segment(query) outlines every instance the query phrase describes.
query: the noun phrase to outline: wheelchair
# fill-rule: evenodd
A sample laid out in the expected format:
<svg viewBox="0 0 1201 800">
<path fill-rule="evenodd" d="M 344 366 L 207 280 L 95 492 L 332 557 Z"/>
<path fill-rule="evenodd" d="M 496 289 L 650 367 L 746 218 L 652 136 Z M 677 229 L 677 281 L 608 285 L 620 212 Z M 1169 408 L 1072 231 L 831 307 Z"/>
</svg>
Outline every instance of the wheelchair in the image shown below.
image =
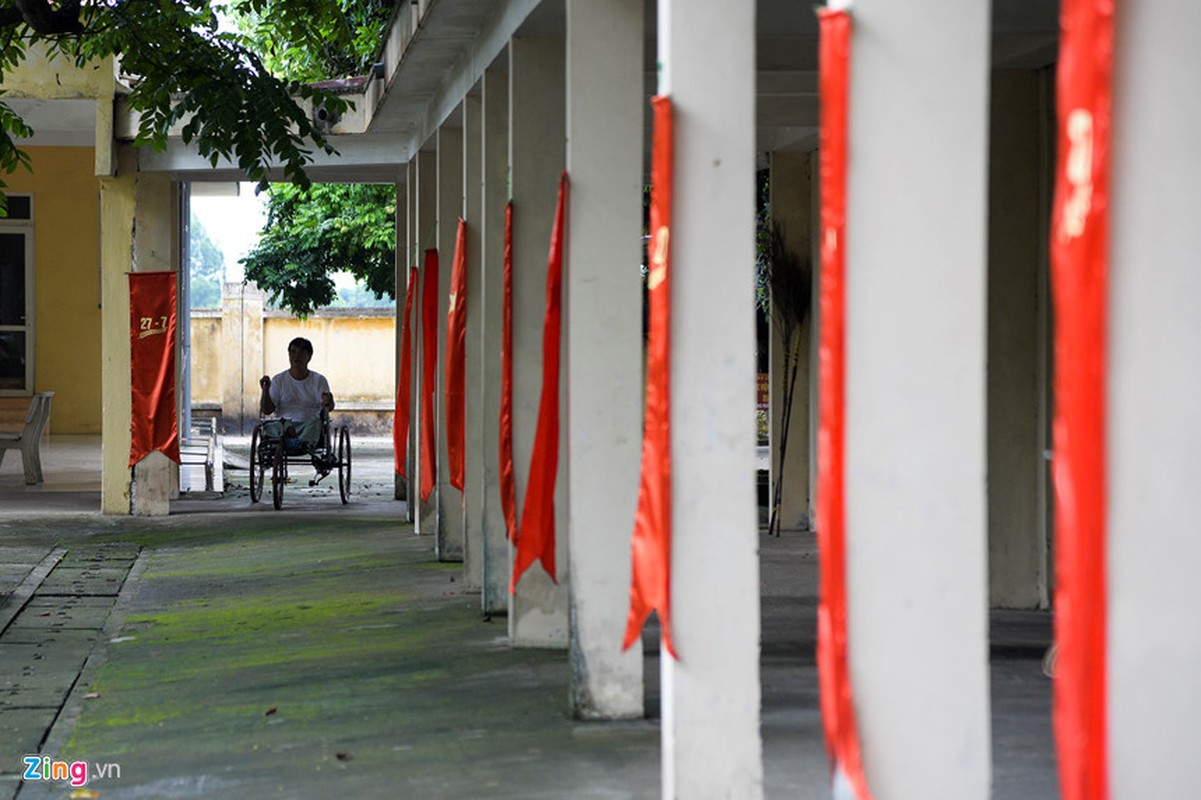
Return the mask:
<svg viewBox="0 0 1201 800">
<path fill-rule="evenodd" d="M 273 506 L 277 511 L 281 508 L 290 465 L 311 465 L 317 474 L 308 483 L 312 487 L 336 470 L 341 503 L 348 504 L 351 491 L 351 442 L 348 429 L 344 426 L 331 430 L 328 412 L 322 409 L 320 435 L 314 444 L 305 443 L 286 435 L 287 421 L 280 419 L 261 420 L 252 430 L 250 456 L 250 494 L 252 503 L 260 502 L 269 470 Z"/>
</svg>

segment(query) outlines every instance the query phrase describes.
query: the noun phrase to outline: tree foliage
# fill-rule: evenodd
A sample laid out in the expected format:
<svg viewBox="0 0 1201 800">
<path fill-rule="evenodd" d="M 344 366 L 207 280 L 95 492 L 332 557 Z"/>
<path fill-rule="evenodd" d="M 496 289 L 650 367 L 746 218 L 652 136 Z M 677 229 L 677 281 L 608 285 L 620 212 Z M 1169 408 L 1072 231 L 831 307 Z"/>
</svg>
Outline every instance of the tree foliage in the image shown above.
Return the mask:
<svg viewBox="0 0 1201 800">
<path fill-rule="evenodd" d="M 189 304 L 191 308 L 208 308 L 220 306 L 221 302 L 222 283 L 224 279 L 225 257 L 220 247 L 213 241 L 205 227 L 193 212 L 190 219 L 189 264 Z"/>
<path fill-rule="evenodd" d="M 268 293 L 272 301 L 302 317 L 334 302 L 338 294 L 331 273 L 347 270 L 378 297 L 395 296 L 395 186 L 390 184 L 315 184 L 306 190 L 290 184 L 275 184 L 270 187 L 268 218 L 257 246 L 242 260 L 246 277 Z"/>
<path fill-rule="evenodd" d="M 78 65 L 116 55 L 132 87 L 126 103 L 140 118 L 135 143 L 164 150 L 171 127 L 180 125 L 184 142 L 195 142 L 199 153 L 215 165 L 225 157 L 238 165 L 250 179 L 265 187 L 269 163 L 279 162 L 286 180 L 309 185 L 303 170 L 316 148 L 333 152 L 325 136 L 314 125 L 297 100 L 312 100 L 339 114 L 347 109 L 346 101 L 302 81 L 335 76 L 323 72 L 337 62 L 336 51 L 349 47 L 351 62 L 362 63 L 372 36 L 378 37 L 387 19 L 382 0 L 363 3 L 377 22 L 367 25 L 369 15 L 350 0 L 231 0 L 229 11 L 247 24 L 246 32 L 219 31 L 216 0 L 0 0 L 0 79 L 25 60 L 31 45 L 44 42 L 53 56 L 69 59 Z M 33 133 L 11 107 L 0 100 L 0 169 L 5 175 L 30 162 L 16 141 Z"/>
<path fill-rule="evenodd" d="M 231 7 L 233 21 L 245 34 L 266 65 L 274 74 L 293 80 L 311 82 L 366 74 L 377 56 L 383 36 L 396 4 L 393 0 L 242 0 Z M 305 14 L 280 14 L 280 5 L 304 5 Z"/>
</svg>

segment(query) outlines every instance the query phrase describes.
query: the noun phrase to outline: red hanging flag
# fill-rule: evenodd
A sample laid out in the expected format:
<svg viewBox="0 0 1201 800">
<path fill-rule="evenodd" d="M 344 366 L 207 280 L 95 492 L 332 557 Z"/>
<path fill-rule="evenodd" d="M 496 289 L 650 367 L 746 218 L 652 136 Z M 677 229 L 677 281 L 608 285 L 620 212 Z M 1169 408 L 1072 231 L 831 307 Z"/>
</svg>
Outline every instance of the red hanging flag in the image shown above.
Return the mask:
<svg viewBox="0 0 1201 800">
<path fill-rule="evenodd" d="M 554 498 L 559 449 L 559 386 L 562 276 L 564 221 L 569 179 L 565 170 L 561 176 L 548 260 L 546 284 L 546 309 L 543 334 L 543 377 L 537 426 L 530 463 L 526 494 L 517 541 L 510 592 L 514 592 L 519 578 L 535 560 L 539 560 L 552 580 L 556 580 Z"/>
<path fill-rule="evenodd" d="M 512 203 L 508 202 L 505 209 L 503 272 L 503 325 L 501 363 L 502 373 L 499 425 L 499 480 L 502 510 L 504 514 L 508 539 L 515 543 L 517 539 L 515 478 L 513 459 L 513 394 L 512 357 Z"/>
<path fill-rule="evenodd" d="M 455 251 L 452 266 L 447 323 L 446 366 L 446 385 L 445 389 L 447 446 L 449 481 L 455 487 L 462 491 L 464 487 L 465 457 L 465 362 L 467 287 L 466 264 L 466 223 L 461 217 L 458 222 Z"/>
<path fill-rule="evenodd" d="M 846 572 L 845 451 L 846 356 L 845 349 L 846 296 L 845 249 L 849 70 L 851 25 L 848 13 L 819 7 L 821 234 L 820 426 L 818 439 L 817 536 L 819 553 L 818 662 L 823 728 L 837 782 L 840 774 L 849 783 L 857 800 L 871 799 L 864 772 L 852 694 L 848 649 Z"/>
<path fill-rule="evenodd" d="M 396 473 L 406 477 L 406 459 L 411 407 L 411 363 L 412 359 L 411 336 L 411 314 L 418 272 L 414 265 L 409 271 L 406 293 L 403 309 L 401 342 L 399 360 L 399 372 L 393 428 L 393 437 Z"/>
<path fill-rule="evenodd" d="M 1053 475 L 1056 492 L 1055 672 L 1053 711 L 1062 800 L 1105 800 L 1108 796 L 1107 762 L 1106 411 L 1109 156 L 1112 103 L 1111 93 L 1114 26 L 1112 0 L 1062 0 L 1058 78 L 1058 160 L 1050 246 L 1055 323 L 1055 390 Z"/>
<path fill-rule="evenodd" d="M 421 320 L 422 324 L 423 350 L 421 395 L 421 442 L 420 497 L 421 501 L 427 500 L 435 484 L 436 452 L 434 413 L 434 404 L 436 400 L 437 332 L 439 269 L 438 251 L 432 248 L 425 251 L 425 262 L 423 272 Z"/>
<path fill-rule="evenodd" d="M 129 272 L 130 302 L 131 402 L 131 444 L 129 466 L 133 466 L 152 451 L 158 450 L 176 463 L 180 462 L 178 426 L 176 403 L 176 358 L 177 305 L 176 276 L 175 272 Z"/>
<path fill-rule="evenodd" d="M 653 116 L 652 172 L 648 289 L 649 323 L 643 445 L 640 488 L 632 541 L 632 574 L 629 611 L 623 646 L 626 650 L 639 639 L 643 628 L 652 611 L 658 611 L 663 645 L 673 658 L 677 658 L 672 639 L 670 619 L 671 483 L 670 392 L 670 235 L 672 200 L 673 152 L 673 120 L 671 99 L 660 96 L 652 98 Z"/>
</svg>

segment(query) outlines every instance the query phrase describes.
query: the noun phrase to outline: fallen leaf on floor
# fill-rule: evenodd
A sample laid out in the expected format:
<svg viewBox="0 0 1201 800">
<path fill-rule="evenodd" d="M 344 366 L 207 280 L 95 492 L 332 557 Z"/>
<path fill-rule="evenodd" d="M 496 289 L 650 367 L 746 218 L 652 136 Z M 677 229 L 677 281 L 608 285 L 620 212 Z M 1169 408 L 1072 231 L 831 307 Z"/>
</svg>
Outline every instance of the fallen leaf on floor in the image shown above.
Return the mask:
<svg viewBox="0 0 1201 800">
<path fill-rule="evenodd" d="M 269 716 L 273 715 L 277 713 L 278 709 L 277 707 L 272 707 L 265 711 L 265 716 Z"/>
</svg>

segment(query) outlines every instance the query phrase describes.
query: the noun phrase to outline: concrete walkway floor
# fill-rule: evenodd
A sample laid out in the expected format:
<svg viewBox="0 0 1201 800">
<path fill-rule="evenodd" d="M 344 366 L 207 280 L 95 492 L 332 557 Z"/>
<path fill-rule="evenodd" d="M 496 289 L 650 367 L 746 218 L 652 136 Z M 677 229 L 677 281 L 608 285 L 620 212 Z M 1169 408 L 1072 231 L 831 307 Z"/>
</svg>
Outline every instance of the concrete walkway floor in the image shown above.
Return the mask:
<svg viewBox="0 0 1201 800">
<path fill-rule="evenodd" d="M 0 745 L 0 799 L 69 798 L 74 790 L 65 782 L 21 781 L 24 754 L 89 763 L 88 796 L 107 798 L 657 798 L 659 794 L 658 657 L 653 631 L 645 646 L 648 720 L 607 723 L 574 721 L 567 713 L 569 666 L 564 652 L 516 649 L 508 646 L 504 619 L 486 620 L 462 580 L 461 565 L 435 562 L 430 541 L 399 521 L 401 505 L 366 494 L 344 507 L 335 498 L 289 490 L 284 511 L 249 505 L 245 497 L 178 502 L 167 519 L 106 518 L 62 509 L 63 501 L 41 515 L 32 504 L 9 516 L 11 492 L 0 487 Z M 763 630 L 762 663 L 765 794 L 768 798 L 830 798 L 813 660 L 816 558 L 812 536 L 788 534 L 761 540 Z M 1057 797 L 1049 717 L 1050 685 L 1038 662 L 1051 634 L 1048 614 L 994 613 L 992 651 L 994 798 L 1029 800 Z"/>
</svg>

